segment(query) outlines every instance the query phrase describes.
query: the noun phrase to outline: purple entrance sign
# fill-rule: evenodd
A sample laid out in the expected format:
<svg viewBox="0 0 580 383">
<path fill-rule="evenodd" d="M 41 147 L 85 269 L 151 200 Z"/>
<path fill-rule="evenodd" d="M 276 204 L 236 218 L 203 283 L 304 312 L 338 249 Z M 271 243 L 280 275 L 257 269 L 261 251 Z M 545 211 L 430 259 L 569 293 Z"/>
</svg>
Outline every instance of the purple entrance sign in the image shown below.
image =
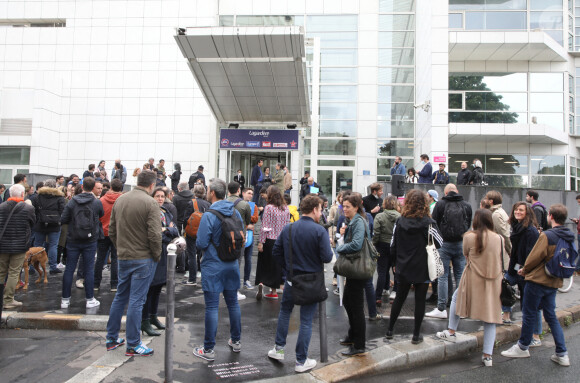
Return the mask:
<svg viewBox="0 0 580 383">
<path fill-rule="evenodd" d="M 220 134 L 220 149 L 240 150 L 242 149 L 276 151 L 279 150 L 283 151 L 298 150 L 299 131 L 295 130 L 278 130 L 256 129 L 221 129 Z"/>
</svg>

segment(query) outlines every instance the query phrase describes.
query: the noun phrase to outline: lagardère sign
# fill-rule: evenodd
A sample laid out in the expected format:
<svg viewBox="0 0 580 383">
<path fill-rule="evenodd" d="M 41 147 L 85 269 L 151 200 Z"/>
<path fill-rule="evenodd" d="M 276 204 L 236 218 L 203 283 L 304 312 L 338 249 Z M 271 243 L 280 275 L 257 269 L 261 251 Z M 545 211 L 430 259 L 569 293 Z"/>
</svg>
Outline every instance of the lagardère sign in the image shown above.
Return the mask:
<svg viewBox="0 0 580 383">
<path fill-rule="evenodd" d="M 292 150 L 298 150 L 299 131 L 295 130 L 279 130 L 257 129 L 220 129 L 220 149 L 241 150 L 249 149 L 252 150 L 265 150 L 272 151 L 281 150 L 285 151 Z"/>
</svg>

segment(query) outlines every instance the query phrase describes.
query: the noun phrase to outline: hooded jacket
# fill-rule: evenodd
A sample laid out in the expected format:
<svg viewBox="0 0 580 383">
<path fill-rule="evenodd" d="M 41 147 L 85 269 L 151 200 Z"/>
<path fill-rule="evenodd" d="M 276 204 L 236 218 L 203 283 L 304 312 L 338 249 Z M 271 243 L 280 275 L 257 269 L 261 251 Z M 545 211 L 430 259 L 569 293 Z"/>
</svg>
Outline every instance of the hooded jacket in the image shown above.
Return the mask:
<svg viewBox="0 0 580 383">
<path fill-rule="evenodd" d="M 545 264 L 553 257 L 558 242 L 560 238 L 572 243 L 574 243 L 574 234 L 567 228 L 563 226 L 557 226 L 540 234 L 538 240 L 527 258 L 523 268 L 526 281 L 533 282 L 537 284 L 556 289 L 562 287 L 563 283 L 563 279 L 552 277 L 547 275 L 545 269 Z"/>
<path fill-rule="evenodd" d="M 186 210 L 188 205 L 194 197 L 194 194 L 190 190 L 186 189 L 181 191 L 174 195 L 173 199 L 173 203 L 176 209 L 177 213 L 176 217 L 174 217 L 175 222 L 176 221 L 179 232 L 181 232 L 183 223 L 187 220 L 185 217 Z"/>
<path fill-rule="evenodd" d="M 96 241 L 103 238 L 103 233 L 100 219 L 104 214 L 103 206 L 99 199 L 96 198 L 92 192 L 84 192 L 73 197 L 66 205 L 61 216 L 61 224 L 69 224 L 67 235 L 67 243 L 88 243 Z M 85 205 L 89 203 L 92 210 L 94 220 L 92 233 L 94 234 L 88 240 L 79 241 L 73 237 L 76 227 L 76 219 L 81 205 Z"/>
<path fill-rule="evenodd" d="M 224 262 L 218 257 L 216 244 L 219 246 L 221 231 L 221 223 L 218 217 L 214 214 L 210 212 L 206 212 L 202 216 L 197 234 L 196 247 L 204 252 L 201 262 L 202 276 L 202 290 L 209 292 L 223 292 L 223 290 L 238 290 L 240 287 L 240 275 L 238 262 Z M 211 205 L 210 209 L 215 210 L 227 217 L 232 216 L 234 213 L 243 224 L 242 218 L 238 211 L 234 209 L 234 204 L 226 200 L 219 200 Z"/>
<path fill-rule="evenodd" d="M 55 188 L 43 187 L 38 190 L 38 197 L 33 200 L 32 203 L 35 209 L 36 217 L 36 223 L 33 229 L 37 232 L 43 233 L 56 232 L 60 231 L 60 222 L 53 224 L 46 224 L 41 221 L 41 210 L 50 214 L 58 215 L 58 219 L 59 221 L 66 205 L 63 193 Z"/>
<path fill-rule="evenodd" d="M 384 210 L 384 211 L 376 215 L 373 225 L 373 242 L 376 246 L 379 243 L 385 243 L 390 245 L 392 239 L 393 229 L 396 221 L 402 215 L 396 210 Z"/>
<path fill-rule="evenodd" d="M 112 209 L 115 202 L 123 193 L 117 192 L 111 192 L 106 193 L 100 200 L 103 206 L 104 214 L 100 219 L 102 225 L 104 236 L 107 237 L 109 236 L 109 227 Z"/>
<path fill-rule="evenodd" d="M 393 235 L 391 243 L 391 256 L 395 258 L 396 272 L 397 276 L 403 281 L 410 283 L 427 283 L 429 278 L 426 247 L 428 239 L 429 228 L 431 224 L 431 233 L 433 237 L 435 246 L 438 248 L 444 243 L 436 223 L 433 219 L 427 216 L 420 218 L 409 218 L 401 216 L 396 222 L 393 231 Z"/>
<path fill-rule="evenodd" d="M 442 238 L 447 242 L 458 242 L 462 241 L 462 235 L 471 227 L 472 215 L 472 209 L 469 203 L 465 202 L 462 196 L 456 192 L 450 191 L 449 193 L 438 201 L 433 210 L 432 217 L 436 221 L 438 228 L 442 234 Z M 460 204 L 463 208 L 465 212 L 465 222 L 444 222 L 445 210 L 453 203 Z M 444 233 L 457 233 L 452 237 L 446 236 Z M 443 227 L 444 225 L 448 225 L 448 227 Z"/>
<path fill-rule="evenodd" d="M 471 177 L 471 171 L 467 168 L 460 170 L 457 175 L 457 185 L 468 185 L 469 181 Z"/>
</svg>

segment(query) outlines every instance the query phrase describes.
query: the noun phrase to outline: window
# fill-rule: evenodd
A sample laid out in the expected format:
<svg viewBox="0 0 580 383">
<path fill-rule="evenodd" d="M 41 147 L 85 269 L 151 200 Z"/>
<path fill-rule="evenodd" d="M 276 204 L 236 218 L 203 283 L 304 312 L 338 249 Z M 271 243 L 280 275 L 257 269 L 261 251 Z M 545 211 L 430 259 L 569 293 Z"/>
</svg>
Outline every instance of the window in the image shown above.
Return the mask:
<svg viewBox="0 0 580 383">
<path fill-rule="evenodd" d="M 379 121 L 377 124 L 377 137 L 382 138 L 388 138 L 392 137 L 401 138 L 414 138 L 414 121 L 405 121 L 399 120 L 397 121 Z"/>
<path fill-rule="evenodd" d="M 348 140 L 326 139 L 318 139 L 318 155 L 329 155 L 356 156 L 356 140 Z"/>
<path fill-rule="evenodd" d="M 394 15 L 379 15 L 379 31 L 413 31 L 415 28 L 415 15 L 396 14 Z"/>
<path fill-rule="evenodd" d="M 463 14 L 459 13 L 450 13 L 449 16 L 449 28 L 451 29 L 460 28 L 458 29 L 463 28 Z"/>
<path fill-rule="evenodd" d="M 310 32 L 345 31 L 358 31 L 358 15 L 322 15 L 320 16 L 308 16 L 306 22 L 306 27 L 309 33 Z"/>
<path fill-rule="evenodd" d="M 320 83 L 356 83 L 358 80 L 358 72 L 357 68 L 321 68 L 320 75 Z"/>
<path fill-rule="evenodd" d="M 319 124 L 319 137 L 357 137 L 357 130 L 356 121 L 330 120 L 321 120 Z"/>
<path fill-rule="evenodd" d="M 29 165 L 30 161 L 30 147 L 0 147 L 0 165 Z"/>
<path fill-rule="evenodd" d="M 320 102 L 329 101 L 338 101 L 357 102 L 357 86 L 353 85 L 352 86 L 340 85 L 321 85 L 320 88 Z"/>
<path fill-rule="evenodd" d="M 355 120 L 357 117 L 357 103 L 339 103 L 321 102 L 320 105 L 319 114 L 321 119 L 347 119 Z"/>
<path fill-rule="evenodd" d="M 377 147 L 377 156 L 381 157 L 394 156 L 408 156 L 412 157 L 414 153 L 414 142 L 409 140 L 389 140 L 387 141 L 379 141 Z"/>
<path fill-rule="evenodd" d="M 413 102 L 414 98 L 414 86 L 378 86 L 378 102 L 385 102 L 389 103 L 394 102 Z"/>
<path fill-rule="evenodd" d="M 410 84 L 414 84 L 414 68 L 394 67 L 383 67 L 378 69 L 378 80 L 379 84 L 395 84 L 399 83 L 402 84 L 406 83 Z"/>
<path fill-rule="evenodd" d="M 398 12 L 413 12 L 415 9 L 415 0 L 379 0 L 379 13 Z"/>
<path fill-rule="evenodd" d="M 318 160 L 318 166 L 328 166 L 347 167 L 354 167 L 355 165 L 355 160 L 335 160 L 321 159 L 323 160 Z"/>
</svg>

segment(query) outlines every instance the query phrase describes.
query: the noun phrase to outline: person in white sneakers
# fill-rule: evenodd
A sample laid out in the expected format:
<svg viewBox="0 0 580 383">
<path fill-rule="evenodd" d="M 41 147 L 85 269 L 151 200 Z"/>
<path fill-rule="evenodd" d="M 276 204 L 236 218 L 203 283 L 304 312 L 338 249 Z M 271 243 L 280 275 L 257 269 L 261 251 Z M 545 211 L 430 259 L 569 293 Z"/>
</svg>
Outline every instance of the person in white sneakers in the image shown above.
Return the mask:
<svg viewBox="0 0 580 383">
<path fill-rule="evenodd" d="M 473 230 L 465 234 L 463 240 L 463 253 L 467 260 L 467 265 L 464 271 L 458 287 L 453 296 L 450 309 L 449 322 L 449 329 L 435 334 L 438 338 L 448 341 L 455 342 L 457 338 L 455 334 L 459 324 L 460 317 L 467 317 L 484 322 L 483 356 L 482 361 L 485 366 L 492 366 L 492 353 L 495 342 L 496 324 L 502 324 L 501 315 L 498 308 L 501 304 L 500 298 L 502 274 L 501 260 L 502 250 L 502 238 L 497 234 L 493 232 L 494 226 L 491 211 L 484 209 L 480 209 L 475 212 L 473 223 Z"/>
<path fill-rule="evenodd" d="M 571 366 L 562 329 L 555 312 L 556 297 L 557 289 L 563 286 L 563 279 L 547 274 L 551 267 L 549 262 L 555 255 L 557 251 L 566 250 L 573 247 L 575 236 L 570 230 L 563 226 L 568 216 L 567 208 L 561 204 L 555 204 L 550 207 L 548 214 L 548 222 L 553 228 L 541 233 L 535 245 L 518 274 L 524 277 L 526 282 L 522 310 L 523 316 L 521 334 L 519 341 L 509 349 L 501 353 L 502 356 L 513 358 L 521 358 L 530 357 L 529 348 L 532 340 L 538 309 L 542 308 L 544 317 L 550 328 L 556 347 L 556 352 L 550 359 L 562 366 Z"/>
</svg>

